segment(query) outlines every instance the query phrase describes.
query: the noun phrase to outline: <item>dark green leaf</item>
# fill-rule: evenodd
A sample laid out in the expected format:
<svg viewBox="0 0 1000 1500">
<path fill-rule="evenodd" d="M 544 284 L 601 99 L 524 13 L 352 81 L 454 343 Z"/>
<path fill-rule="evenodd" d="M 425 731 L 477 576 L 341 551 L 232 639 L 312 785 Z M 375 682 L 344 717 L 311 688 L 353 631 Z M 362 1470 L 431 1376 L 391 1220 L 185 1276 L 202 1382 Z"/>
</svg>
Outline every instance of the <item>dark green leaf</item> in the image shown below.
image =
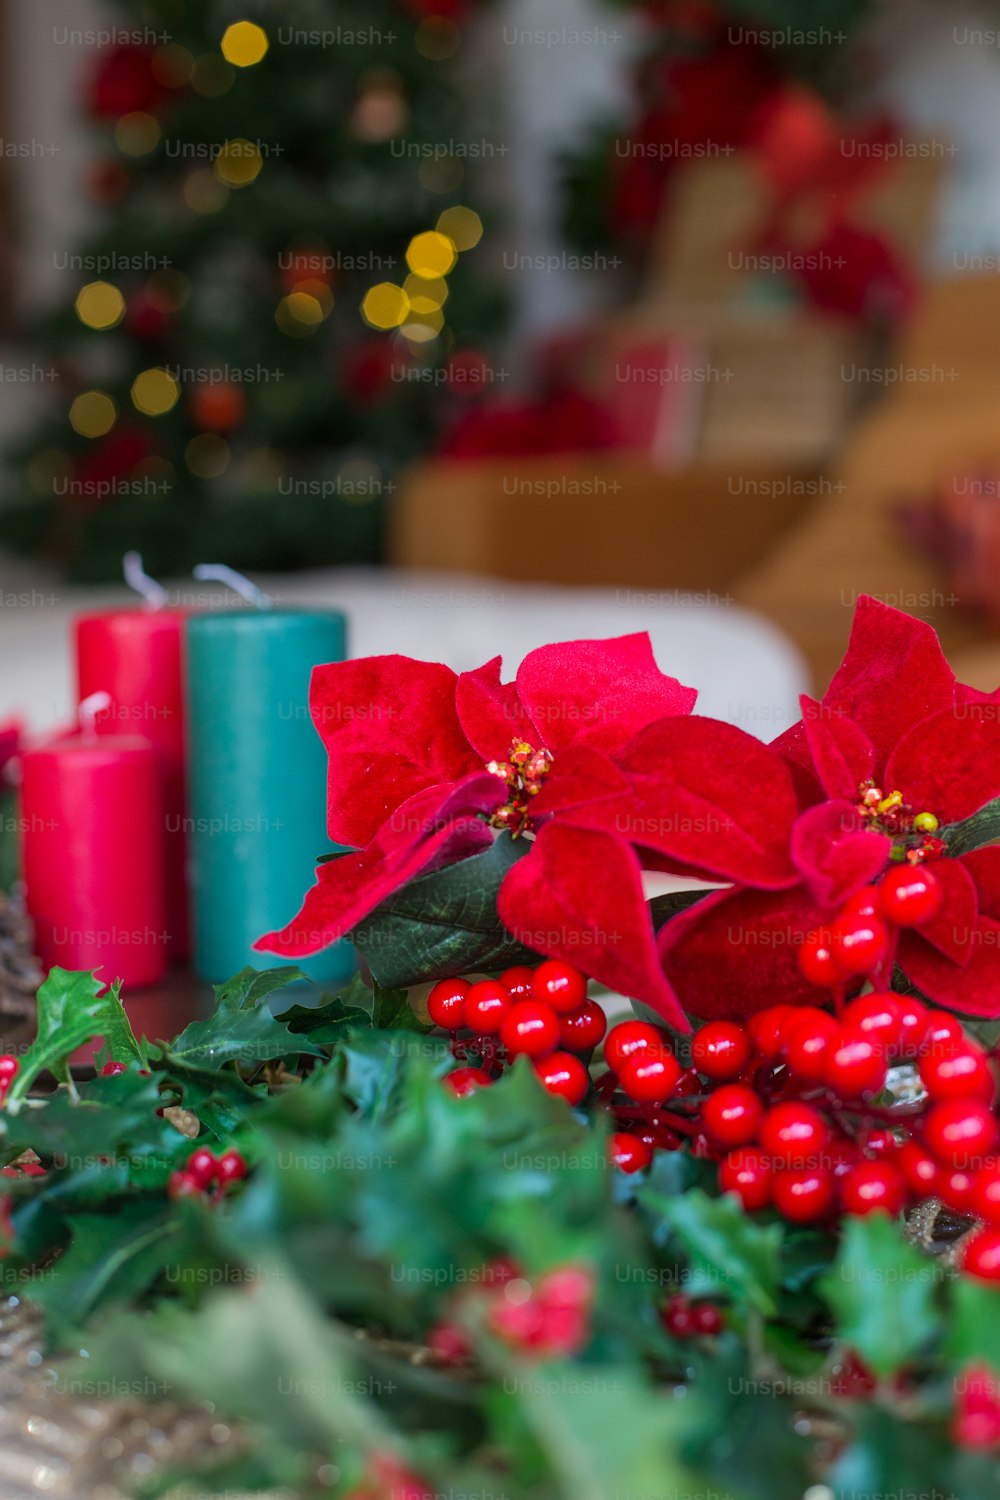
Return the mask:
<svg viewBox="0 0 1000 1500">
<path fill-rule="evenodd" d="M 711 1296 L 722 1292 L 738 1303 L 745 1302 L 767 1315 L 775 1311 L 779 1277 L 782 1230 L 778 1225 L 763 1226 L 752 1221 L 732 1194 L 714 1199 L 701 1190 L 692 1190 L 681 1197 L 666 1199 L 649 1189 L 641 1195 L 646 1208 L 658 1212 L 678 1237 L 689 1259 L 693 1275 L 692 1294 Z"/>
<path fill-rule="evenodd" d="M 64 1083 L 69 1079 L 68 1060 L 74 1051 L 96 1036 L 106 1036 L 115 1055 L 125 1060 L 141 1060 L 142 1055 L 120 1001 L 117 980 L 103 995 L 104 983 L 92 972 L 76 972 L 53 967 L 38 993 L 37 1028 L 36 1038 L 21 1060 L 21 1065 L 7 1098 L 7 1111 L 16 1110 L 38 1076 L 47 1071 Z"/>
<path fill-rule="evenodd" d="M 865 1216 L 847 1218 L 840 1250 L 833 1268 L 823 1280 L 820 1289 L 835 1314 L 837 1336 L 854 1349 L 877 1375 L 887 1377 L 908 1364 L 929 1345 L 940 1325 L 935 1296 L 942 1277 L 932 1260 L 906 1242 L 897 1224 L 881 1212 Z"/>
</svg>

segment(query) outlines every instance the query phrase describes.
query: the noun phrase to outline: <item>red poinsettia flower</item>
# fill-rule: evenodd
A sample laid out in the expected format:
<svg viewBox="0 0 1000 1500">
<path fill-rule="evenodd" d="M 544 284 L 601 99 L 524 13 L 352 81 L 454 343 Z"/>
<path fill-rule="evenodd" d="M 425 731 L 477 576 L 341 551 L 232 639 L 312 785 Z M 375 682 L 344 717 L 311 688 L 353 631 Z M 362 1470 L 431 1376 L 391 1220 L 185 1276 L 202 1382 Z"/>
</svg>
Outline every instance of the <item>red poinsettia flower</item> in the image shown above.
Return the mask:
<svg viewBox="0 0 1000 1500">
<path fill-rule="evenodd" d="M 947 830 L 1000 796 L 1000 701 L 956 683 L 930 626 L 867 598 L 859 602 L 847 655 L 821 702 L 803 699 L 804 719 L 769 748 L 734 729 L 692 717 L 664 744 L 657 725 L 638 737 L 618 761 L 665 829 L 654 846 L 679 868 L 731 883 L 672 921 L 661 932 L 660 947 L 667 976 L 685 1008 L 698 1015 L 748 1013 L 767 1004 L 813 998 L 798 968 L 797 953 L 806 935 L 832 918 L 861 887 L 878 880 L 895 856 L 927 861 L 944 895 L 935 916 L 902 932 L 897 958 L 907 977 L 935 1002 L 967 1013 L 1000 1015 L 1000 847 L 950 854 Z M 695 834 L 670 827 L 669 812 L 701 812 L 703 827 Z"/>
<path fill-rule="evenodd" d="M 511 683 L 501 682 L 500 658 L 459 676 L 443 665 L 390 656 L 318 667 L 312 677 L 312 717 L 329 753 L 328 829 L 331 839 L 356 851 L 320 865 L 300 914 L 284 929 L 260 938 L 257 948 L 290 956 L 309 954 L 342 936 L 410 878 L 484 848 L 499 828 L 518 836 L 536 833 L 590 802 L 618 802 L 629 794 L 628 782 L 612 758 L 644 725 L 689 714 L 697 694 L 657 669 L 647 635 L 546 646 L 528 654 Z M 595 930 L 585 900 L 563 915 L 561 930 L 551 935 L 532 923 L 533 946 L 549 951 L 575 935 L 589 973 L 670 1009 L 672 1000 L 657 963 L 648 909 L 642 907 L 644 929 L 634 957 L 616 899 L 634 924 L 631 900 L 640 886 L 640 863 L 621 833 L 604 841 L 614 845 L 604 863 L 589 831 L 568 826 L 561 848 L 567 874 L 586 882 L 611 882 L 600 909 L 613 908 L 605 932 Z M 535 848 L 511 873 L 535 860 Z"/>
<path fill-rule="evenodd" d="M 1000 794 L 1000 702 L 957 684 L 929 626 L 866 598 L 859 604 L 847 656 L 821 703 L 804 700 L 804 719 L 771 747 L 718 720 L 690 716 L 647 725 L 612 755 L 632 792 L 613 801 L 582 801 L 538 832 L 532 858 L 510 871 L 499 900 L 503 923 L 526 941 L 531 928 L 566 934 L 585 917 L 593 930 L 616 932 L 630 953 L 630 994 L 671 1016 L 682 1009 L 702 1017 L 748 1014 L 768 1004 L 815 999 L 799 968 L 798 954 L 806 935 L 830 922 L 855 893 L 881 878 L 895 857 L 929 858 L 944 900 L 933 917 L 902 933 L 897 956 L 908 976 L 936 1002 L 969 1012 L 1000 1014 L 1000 848 L 952 855 L 935 830 L 963 820 Z M 650 981 L 647 907 L 637 869 L 661 869 L 709 880 L 722 886 L 662 927 L 658 945 L 671 996 L 666 1006 Z M 586 861 L 568 858 L 568 842 L 580 856 L 583 830 L 591 839 Z M 556 957 L 573 957 L 567 937 Z"/>
</svg>

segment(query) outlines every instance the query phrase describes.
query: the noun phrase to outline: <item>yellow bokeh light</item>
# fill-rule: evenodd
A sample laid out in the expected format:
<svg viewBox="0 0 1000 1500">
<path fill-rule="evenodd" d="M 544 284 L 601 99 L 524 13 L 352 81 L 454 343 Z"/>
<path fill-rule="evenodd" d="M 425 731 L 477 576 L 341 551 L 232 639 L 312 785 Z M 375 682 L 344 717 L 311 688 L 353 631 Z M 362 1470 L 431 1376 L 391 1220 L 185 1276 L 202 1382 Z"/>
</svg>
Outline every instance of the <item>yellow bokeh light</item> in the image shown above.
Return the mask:
<svg viewBox="0 0 1000 1500">
<path fill-rule="evenodd" d="M 111 397 L 105 393 L 97 390 L 91 390 L 77 395 L 71 406 L 69 416 L 70 424 L 77 433 L 84 437 L 93 438 L 105 435 L 114 425 L 117 415 L 117 409 Z"/>
<path fill-rule="evenodd" d="M 125 300 L 119 289 L 112 284 L 104 281 L 95 281 L 84 286 L 77 295 L 75 307 L 78 316 L 85 325 L 96 330 L 108 330 L 118 325 L 125 313 Z"/>
<path fill-rule="evenodd" d="M 401 332 L 411 343 L 426 343 L 437 337 L 444 327 L 444 316 L 440 310 L 427 313 L 411 313 L 402 326 Z"/>
<path fill-rule="evenodd" d="M 323 318 L 327 317 L 334 307 L 334 296 L 328 284 L 316 278 L 305 278 L 296 282 L 291 295 L 303 295 L 319 304 Z"/>
<path fill-rule="evenodd" d="M 405 319 L 410 309 L 409 299 L 403 288 L 391 282 L 382 282 L 368 290 L 362 302 L 362 314 L 370 326 L 382 330 L 386 330 L 398 327 Z"/>
<path fill-rule="evenodd" d="M 197 476 L 203 478 L 217 478 L 227 469 L 231 459 L 231 449 L 226 440 L 214 433 L 205 433 L 196 437 L 189 442 L 185 450 L 185 460 L 190 471 Z"/>
<path fill-rule="evenodd" d="M 431 279 L 410 275 L 403 284 L 412 310 L 416 314 L 425 314 L 439 311 L 449 296 L 449 288 L 444 278 Z"/>
<path fill-rule="evenodd" d="M 219 211 L 229 199 L 229 190 L 219 179 L 210 167 L 196 169 L 186 178 L 182 190 L 184 199 L 189 208 L 201 215 Z"/>
<path fill-rule="evenodd" d="M 450 237 L 437 231 L 427 231 L 413 237 L 406 252 L 406 262 L 413 274 L 426 279 L 436 279 L 446 275 L 451 271 L 457 260 L 456 245 Z"/>
<path fill-rule="evenodd" d="M 237 67 L 243 68 L 258 64 L 268 52 L 269 43 L 266 33 L 258 24 L 248 21 L 239 21 L 228 26 L 223 36 L 220 46 L 226 61 Z"/>
<path fill-rule="evenodd" d="M 317 298 L 305 292 L 296 291 L 289 294 L 280 301 L 275 311 L 275 321 L 282 332 L 291 337 L 307 337 L 316 331 L 323 320 L 325 315 L 323 306 Z"/>
<path fill-rule="evenodd" d="M 483 234 L 482 222 L 477 212 L 462 206 L 455 206 L 444 211 L 437 220 L 436 230 L 451 239 L 458 251 L 466 251 L 476 247 Z"/>
<path fill-rule="evenodd" d="M 152 152 L 159 143 L 161 135 L 160 125 L 153 115 L 140 111 L 135 111 L 122 116 L 117 122 L 115 128 L 115 137 L 118 147 L 124 154 L 137 157 Z"/>
<path fill-rule="evenodd" d="M 180 388 L 177 381 L 164 368 L 151 368 L 137 376 L 131 387 L 131 398 L 137 409 L 146 415 L 155 416 L 164 415 L 172 409 L 179 398 Z"/>
<path fill-rule="evenodd" d="M 263 157 L 258 146 L 243 138 L 233 138 L 225 143 L 214 162 L 214 171 L 220 180 L 231 187 L 241 187 L 252 183 L 260 173 L 263 165 Z"/>
</svg>

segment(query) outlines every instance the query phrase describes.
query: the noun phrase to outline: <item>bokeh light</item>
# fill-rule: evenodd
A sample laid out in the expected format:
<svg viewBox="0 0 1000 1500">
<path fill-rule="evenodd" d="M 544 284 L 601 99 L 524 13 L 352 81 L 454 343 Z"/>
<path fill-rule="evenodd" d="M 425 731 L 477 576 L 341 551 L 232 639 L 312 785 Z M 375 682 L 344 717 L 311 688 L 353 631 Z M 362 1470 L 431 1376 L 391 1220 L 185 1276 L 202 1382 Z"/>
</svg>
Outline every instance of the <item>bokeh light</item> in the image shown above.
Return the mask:
<svg viewBox="0 0 1000 1500">
<path fill-rule="evenodd" d="M 221 51 L 227 62 L 239 68 L 245 68 L 259 63 L 267 53 L 269 45 L 268 38 L 262 27 L 252 22 L 244 20 L 230 24 L 225 31 L 221 43 Z"/>
<path fill-rule="evenodd" d="M 131 398 L 137 409 L 147 415 L 154 416 L 164 415 L 174 407 L 180 395 L 180 388 L 177 381 L 163 368 L 151 368 L 137 376 L 131 387 Z"/>
<path fill-rule="evenodd" d="M 115 139 L 119 148 L 124 154 L 135 157 L 148 154 L 154 150 L 159 143 L 161 136 L 160 124 L 153 115 L 140 111 L 135 111 L 122 116 L 117 122 L 115 128 Z"/>
<path fill-rule="evenodd" d="M 70 423 L 76 433 L 88 438 L 95 438 L 105 435 L 113 427 L 117 417 L 117 411 L 114 401 L 107 393 L 96 390 L 90 390 L 77 395 L 71 406 L 69 416 Z"/>
<path fill-rule="evenodd" d="M 362 314 L 370 326 L 382 330 L 386 330 L 398 327 L 405 319 L 410 309 L 409 299 L 403 288 L 391 282 L 382 282 L 368 290 L 362 302 Z"/>
<path fill-rule="evenodd" d="M 118 325 L 125 314 L 125 300 L 120 290 L 109 282 L 98 280 L 85 285 L 76 296 L 75 307 L 79 320 L 93 330 L 108 330 Z"/>
<path fill-rule="evenodd" d="M 422 233 L 413 237 L 407 249 L 406 256 L 407 265 L 414 274 L 425 279 L 436 279 L 446 275 L 452 270 L 457 259 L 457 249 L 450 237 L 435 230 Z"/>
<path fill-rule="evenodd" d="M 231 458 L 231 450 L 227 440 L 214 433 L 206 433 L 193 438 L 187 445 L 185 451 L 185 459 L 190 472 L 201 478 L 217 478 L 228 468 Z"/>
<path fill-rule="evenodd" d="M 234 138 L 227 141 L 220 151 L 214 162 L 214 171 L 221 181 L 230 187 L 243 187 L 253 182 L 259 174 L 263 165 L 263 158 L 259 146 L 244 138 Z"/>
<path fill-rule="evenodd" d="M 483 233 L 483 225 L 479 215 L 474 211 L 463 206 L 455 206 L 443 211 L 439 217 L 435 226 L 438 232 L 450 238 L 459 252 L 467 251 L 478 245 Z"/>
</svg>

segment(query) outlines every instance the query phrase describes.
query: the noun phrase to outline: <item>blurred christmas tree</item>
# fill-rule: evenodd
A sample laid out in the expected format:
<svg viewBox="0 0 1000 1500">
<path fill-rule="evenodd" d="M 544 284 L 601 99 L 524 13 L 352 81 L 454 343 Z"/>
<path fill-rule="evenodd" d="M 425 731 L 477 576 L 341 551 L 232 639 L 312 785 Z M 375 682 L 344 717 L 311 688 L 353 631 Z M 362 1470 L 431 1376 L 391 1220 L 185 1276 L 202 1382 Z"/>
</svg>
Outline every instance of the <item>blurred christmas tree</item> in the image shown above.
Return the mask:
<svg viewBox="0 0 1000 1500">
<path fill-rule="evenodd" d="M 117 0 L 122 39 L 96 56 L 84 99 L 99 145 L 87 191 L 100 207 L 96 229 L 65 259 L 74 276 L 68 300 L 30 331 L 35 355 L 57 365 L 61 382 L 46 418 L 11 455 L 0 541 L 54 559 L 74 578 L 96 580 L 120 576 L 122 552 L 137 547 L 153 571 L 170 574 L 217 555 L 237 566 L 283 567 L 377 557 L 382 519 L 399 465 L 426 449 L 463 398 L 481 389 L 489 369 L 482 342 L 500 325 L 502 308 L 467 259 L 483 230 L 470 201 L 469 168 L 493 150 L 488 139 L 470 140 L 472 126 L 454 75 L 472 5 L 463 0 L 245 0 Z"/>
</svg>

